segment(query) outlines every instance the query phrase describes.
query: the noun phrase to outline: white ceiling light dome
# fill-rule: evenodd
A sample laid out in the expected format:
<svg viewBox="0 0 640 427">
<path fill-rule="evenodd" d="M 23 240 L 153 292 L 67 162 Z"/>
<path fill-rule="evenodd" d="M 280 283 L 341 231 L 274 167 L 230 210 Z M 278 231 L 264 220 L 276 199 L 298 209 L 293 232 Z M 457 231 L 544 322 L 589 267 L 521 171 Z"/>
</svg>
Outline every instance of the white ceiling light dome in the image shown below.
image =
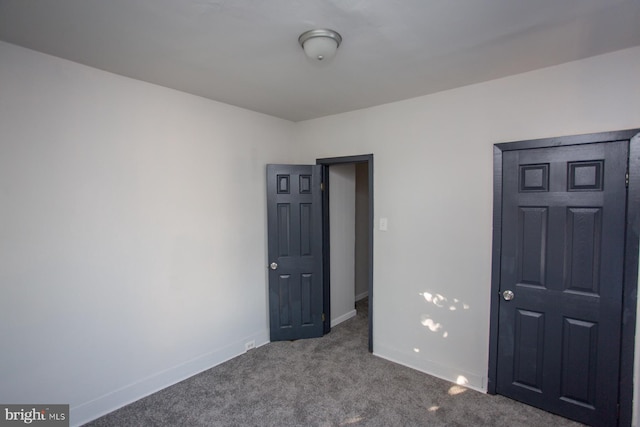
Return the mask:
<svg viewBox="0 0 640 427">
<path fill-rule="evenodd" d="M 342 41 L 341 35 L 335 31 L 328 29 L 317 29 L 307 31 L 301 34 L 298 40 L 300 44 L 309 58 L 320 61 L 331 59 L 335 54 Z"/>
</svg>

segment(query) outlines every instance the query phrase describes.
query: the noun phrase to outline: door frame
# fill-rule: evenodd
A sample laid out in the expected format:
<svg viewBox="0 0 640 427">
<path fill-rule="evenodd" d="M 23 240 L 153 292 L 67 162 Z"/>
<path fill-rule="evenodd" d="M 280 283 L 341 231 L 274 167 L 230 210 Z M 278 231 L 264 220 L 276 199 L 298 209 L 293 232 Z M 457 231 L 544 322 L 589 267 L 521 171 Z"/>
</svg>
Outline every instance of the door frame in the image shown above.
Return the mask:
<svg viewBox="0 0 640 427">
<path fill-rule="evenodd" d="M 628 172 L 629 176 L 626 213 L 626 219 L 622 313 L 621 350 L 619 381 L 619 425 L 630 425 L 632 420 L 633 406 L 633 380 L 638 278 L 638 262 L 640 238 L 640 128 L 627 130 L 501 143 L 494 145 L 493 226 L 491 278 L 489 360 L 487 390 L 488 394 L 496 394 L 496 387 L 498 356 L 498 342 L 499 300 L 502 234 L 501 230 L 502 218 L 502 160 L 503 152 L 507 151 L 576 145 L 627 140 L 629 144 Z"/>
<path fill-rule="evenodd" d="M 358 155 L 341 157 L 323 158 L 316 160 L 316 164 L 323 166 L 323 181 L 324 187 L 323 196 L 323 211 L 322 215 L 323 231 L 323 311 L 325 315 L 324 326 L 324 333 L 328 333 L 331 329 L 330 286 L 330 240 L 329 207 L 329 193 L 330 189 L 329 174 L 329 168 L 331 165 L 365 163 L 368 165 L 368 182 L 369 204 L 368 208 L 369 224 L 368 266 L 368 308 L 369 312 L 368 319 L 368 351 L 373 353 L 373 242 L 374 238 L 373 233 L 373 221 L 374 217 L 373 210 L 374 203 L 373 182 L 373 154 L 368 154 L 364 155 Z"/>
</svg>

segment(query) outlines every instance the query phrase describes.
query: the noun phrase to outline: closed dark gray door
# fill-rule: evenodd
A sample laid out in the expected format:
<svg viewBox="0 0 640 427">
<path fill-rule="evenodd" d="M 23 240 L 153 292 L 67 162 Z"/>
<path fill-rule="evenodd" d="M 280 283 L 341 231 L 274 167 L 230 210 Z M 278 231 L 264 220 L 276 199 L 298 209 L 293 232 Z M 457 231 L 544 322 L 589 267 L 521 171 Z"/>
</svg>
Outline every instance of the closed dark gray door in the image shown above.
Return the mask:
<svg viewBox="0 0 640 427">
<path fill-rule="evenodd" d="M 267 165 L 268 248 L 270 337 L 272 341 L 319 337 L 323 335 L 322 309 L 323 305 L 322 256 L 322 233 L 321 166 L 301 165 Z"/>
<path fill-rule="evenodd" d="M 503 212 L 498 347 L 497 392 L 501 394 L 584 423 L 605 426 L 616 425 L 618 396 L 626 201 L 625 177 L 627 161 L 628 141 L 504 152 L 503 160 Z"/>
</svg>

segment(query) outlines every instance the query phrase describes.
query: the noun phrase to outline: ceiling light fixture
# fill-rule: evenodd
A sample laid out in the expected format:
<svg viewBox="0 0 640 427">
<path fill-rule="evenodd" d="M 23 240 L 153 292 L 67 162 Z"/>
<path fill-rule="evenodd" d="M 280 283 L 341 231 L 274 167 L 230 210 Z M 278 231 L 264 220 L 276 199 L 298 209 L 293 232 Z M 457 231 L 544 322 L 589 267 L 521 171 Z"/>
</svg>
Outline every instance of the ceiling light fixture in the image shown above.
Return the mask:
<svg viewBox="0 0 640 427">
<path fill-rule="evenodd" d="M 320 61 L 327 60 L 333 57 L 335 54 L 342 41 L 341 35 L 334 31 L 329 29 L 316 29 L 304 32 L 300 35 L 298 40 L 300 44 L 309 58 Z"/>
</svg>

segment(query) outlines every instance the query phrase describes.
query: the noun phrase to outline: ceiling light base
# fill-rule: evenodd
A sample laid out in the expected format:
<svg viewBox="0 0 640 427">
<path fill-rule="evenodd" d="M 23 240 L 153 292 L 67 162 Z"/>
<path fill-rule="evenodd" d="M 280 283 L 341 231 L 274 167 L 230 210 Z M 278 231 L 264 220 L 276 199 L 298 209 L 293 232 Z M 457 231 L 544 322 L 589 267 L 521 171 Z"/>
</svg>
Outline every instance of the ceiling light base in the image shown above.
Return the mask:
<svg viewBox="0 0 640 427">
<path fill-rule="evenodd" d="M 342 41 L 341 35 L 335 31 L 328 29 L 317 29 L 304 32 L 300 35 L 298 40 L 300 44 L 309 58 L 320 61 L 327 60 L 334 56 Z"/>
</svg>

